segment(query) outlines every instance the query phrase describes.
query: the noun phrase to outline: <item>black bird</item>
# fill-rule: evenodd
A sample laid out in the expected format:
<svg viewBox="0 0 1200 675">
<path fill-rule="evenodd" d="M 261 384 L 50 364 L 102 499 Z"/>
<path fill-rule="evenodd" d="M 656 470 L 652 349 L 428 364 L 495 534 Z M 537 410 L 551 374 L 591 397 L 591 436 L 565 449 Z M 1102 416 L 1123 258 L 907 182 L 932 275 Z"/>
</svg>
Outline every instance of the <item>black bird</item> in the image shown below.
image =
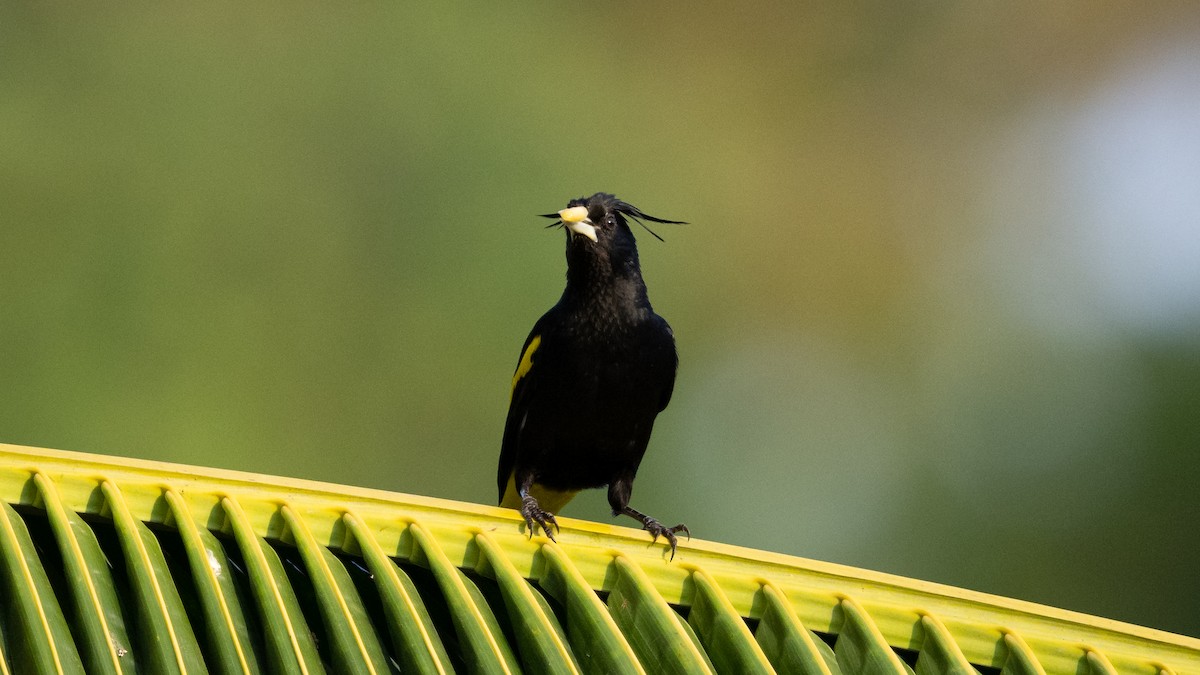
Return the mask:
<svg viewBox="0 0 1200 675">
<path fill-rule="evenodd" d="M 559 301 L 536 322 L 522 349 L 513 380 L 497 475 L 501 506 L 521 510 L 532 537 L 536 524 L 553 540 L 554 514 L 581 490 L 608 486 L 608 500 L 614 516 L 627 515 L 639 520 L 656 541 L 661 534 L 670 543 L 673 560 L 679 531 L 691 535 L 683 524 L 668 527 L 629 506 L 634 478 L 647 446 L 657 414 L 666 407 L 672 394 L 678 362 L 672 330 L 652 309 L 640 268 L 636 244 L 628 221 L 682 224 L 648 215 L 608 193 L 571 200 L 566 209 L 542 217 L 558 219 L 552 225 L 566 229 L 567 284 Z"/>
</svg>

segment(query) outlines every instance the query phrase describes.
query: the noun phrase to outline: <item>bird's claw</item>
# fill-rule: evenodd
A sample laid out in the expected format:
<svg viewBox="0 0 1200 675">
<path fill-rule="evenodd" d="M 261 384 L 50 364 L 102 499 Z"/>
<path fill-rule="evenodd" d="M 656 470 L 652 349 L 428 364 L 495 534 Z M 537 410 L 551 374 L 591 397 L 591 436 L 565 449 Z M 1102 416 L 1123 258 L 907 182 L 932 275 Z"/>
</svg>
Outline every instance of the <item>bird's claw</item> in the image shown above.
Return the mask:
<svg viewBox="0 0 1200 675">
<path fill-rule="evenodd" d="M 535 522 L 551 541 L 556 541 L 552 529 L 559 529 L 559 526 L 553 514 L 542 509 L 534 498 L 526 495 L 522 500 L 521 512 L 527 524 L 529 536 L 531 539 L 535 531 Z"/>
<path fill-rule="evenodd" d="M 676 533 L 683 532 L 690 539 L 690 532 L 685 524 L 679 524 L 672 527 L 667 527 L 657 520 L 653 518 L 647 517 L 644 522 L 644 529 L 651 533 L 652 537 L 652 541 L 657 541 L 658 536 L 663 536 L 670 543 L 671 553 L 670 560 L 673 560 L 677 546 L 677 540 Z"/>
</svg>

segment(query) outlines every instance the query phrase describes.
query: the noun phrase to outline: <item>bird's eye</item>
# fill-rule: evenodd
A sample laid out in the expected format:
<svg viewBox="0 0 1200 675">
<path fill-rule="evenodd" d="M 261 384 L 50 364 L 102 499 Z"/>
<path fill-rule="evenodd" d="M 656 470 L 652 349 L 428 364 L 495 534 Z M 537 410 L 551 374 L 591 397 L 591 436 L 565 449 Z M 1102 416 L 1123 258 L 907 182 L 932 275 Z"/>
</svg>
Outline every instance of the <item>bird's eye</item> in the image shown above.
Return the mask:
<svg viewBox="0 0 1200 675">
<path fill-rule="evenodd" d="M 612 216 L 608 216 L 606 219 L 606 224 L 609 226 L 615 226 L 615 220 Z"/>
</svg>

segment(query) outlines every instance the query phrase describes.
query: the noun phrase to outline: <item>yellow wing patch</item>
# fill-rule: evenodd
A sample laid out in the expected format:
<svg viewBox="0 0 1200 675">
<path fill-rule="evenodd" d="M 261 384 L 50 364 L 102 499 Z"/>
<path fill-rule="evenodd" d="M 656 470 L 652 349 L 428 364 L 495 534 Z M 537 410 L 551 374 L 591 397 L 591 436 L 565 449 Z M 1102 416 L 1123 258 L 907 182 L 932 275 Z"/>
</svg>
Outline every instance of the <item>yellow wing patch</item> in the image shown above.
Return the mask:
<svg viewBox="0 0 1200 675">
<path fill-rule="evenodd" d="M 531 371 L 533 363 L 532 361 L 534 353 L 540 345 L 541 340 L 540 335 L 533 337 L 522 356 L 512 380 L 512 390 L 510 393 L 510 399 L 520 379 Z"/>
</svg>

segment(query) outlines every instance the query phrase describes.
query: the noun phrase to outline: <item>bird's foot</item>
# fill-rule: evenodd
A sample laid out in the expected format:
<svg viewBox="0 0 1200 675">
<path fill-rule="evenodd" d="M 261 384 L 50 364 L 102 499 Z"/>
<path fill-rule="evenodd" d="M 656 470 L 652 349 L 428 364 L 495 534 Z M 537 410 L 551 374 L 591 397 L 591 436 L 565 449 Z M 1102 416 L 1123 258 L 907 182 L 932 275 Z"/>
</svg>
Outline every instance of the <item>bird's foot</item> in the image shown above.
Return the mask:
<svg viewBox="0 0 1200 675">
<path fill-rule="evenodd" d="M 652 541 L 657 541 L 658 536 L 662 536 L 669 542 L 671 549 L 671 553 L 670 560 L 673 560 L 677 546 L 677 540 L 676 533 L 683 532 L 690 539 L 690 532 L 685 524 L 678 524 L 672 527 L 665 526 L 657 520 L 648 516 L 643 516 L 644 529 L 651 533 L 652 537 Z"/>
<path fill-rule="evenodd" d="M 522 498 L 522 506 L 520 511 L 526 522 L 530 539 L 535 531 L 535 522 L 551 541 L 556 541 L 551 528 L 558 529 L 559 527 L 554 515 L 542 509 L 532 496 L 527 495 Z"/>
</svg>

